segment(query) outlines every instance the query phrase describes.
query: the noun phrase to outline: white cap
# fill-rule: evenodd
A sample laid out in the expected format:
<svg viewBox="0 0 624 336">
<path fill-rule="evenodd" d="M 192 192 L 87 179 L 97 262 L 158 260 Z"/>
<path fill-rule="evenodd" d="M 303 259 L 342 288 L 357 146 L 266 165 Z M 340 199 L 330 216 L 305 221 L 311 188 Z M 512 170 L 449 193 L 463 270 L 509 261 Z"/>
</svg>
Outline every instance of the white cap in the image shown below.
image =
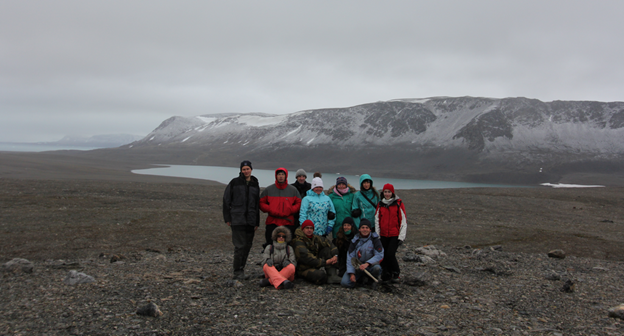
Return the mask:
<svg viewBox="0 0 624 336">
<path fill-rule="evenodd" d="M 323 182 L 321 178 L 317 177 L 315 177 L 314 179 L 313 177 L 311 189 L 313 189 L 317 187 L 323 187 Z"/>
</svg>

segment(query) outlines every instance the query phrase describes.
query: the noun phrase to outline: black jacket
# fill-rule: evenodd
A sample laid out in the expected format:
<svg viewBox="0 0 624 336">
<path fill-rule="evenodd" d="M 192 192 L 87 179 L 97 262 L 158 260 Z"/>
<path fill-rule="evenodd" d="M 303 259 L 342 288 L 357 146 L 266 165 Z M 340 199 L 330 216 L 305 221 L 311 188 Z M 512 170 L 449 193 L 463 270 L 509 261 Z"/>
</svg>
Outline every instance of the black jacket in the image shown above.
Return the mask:
<svg viewBox="0 0 624 336">
<path fill-rule="evenodd" d="M 304 184 L 300 184 L 298 181 L 294 181 L 296 182 L 290 185 L 294 186 L 298 190 L 301 196 L 301 200 L 302 199 L 306 196 L 307 191 L 311 189 L 311 184 L 307 182 L 304 182 Z"/>
<path fill-rule="evenodd" d="M 232 179 L 224 191 L 223 202 L 223 214 L 225 223 L 230 222 L 232 226 L 240 226 L 244 225 L 259 226 L 260 217 L 259 212 L 259 201 L 260 190 L 258 180 L 253 175 L 247 185 L 244 175 L 240 173 L 239 177 Z"/>
</svg>

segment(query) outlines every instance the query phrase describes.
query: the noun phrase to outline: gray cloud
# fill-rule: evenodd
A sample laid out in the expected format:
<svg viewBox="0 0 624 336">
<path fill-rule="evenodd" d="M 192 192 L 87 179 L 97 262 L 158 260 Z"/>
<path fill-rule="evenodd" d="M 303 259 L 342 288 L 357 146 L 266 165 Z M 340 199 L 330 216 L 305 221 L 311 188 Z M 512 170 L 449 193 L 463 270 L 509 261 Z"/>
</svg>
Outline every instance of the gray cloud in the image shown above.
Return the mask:
<svg viewBox="0 0 624 336">
<path fill-rule="evenodd" d="M 624 5 L 614 1 L 577 1 L 573 0 L 506 2 L 498 1 L 337 1 L 293 2 L 252 0 L 219 2 L 115 1 L 0 1 L 0 141 L 53 141 L 66 134 L 147 133 L 169 116 L 230 112 L 287 113 L 305 109 L 349 106 L 373 101 L 446 95 L 499 97 L 522 96 L 544 100 L 583 100 L 622 101 L 624 66 L 619 58 L 622 53 L 618 33 L 624 30 L 620 14 Z"/>
</svg>

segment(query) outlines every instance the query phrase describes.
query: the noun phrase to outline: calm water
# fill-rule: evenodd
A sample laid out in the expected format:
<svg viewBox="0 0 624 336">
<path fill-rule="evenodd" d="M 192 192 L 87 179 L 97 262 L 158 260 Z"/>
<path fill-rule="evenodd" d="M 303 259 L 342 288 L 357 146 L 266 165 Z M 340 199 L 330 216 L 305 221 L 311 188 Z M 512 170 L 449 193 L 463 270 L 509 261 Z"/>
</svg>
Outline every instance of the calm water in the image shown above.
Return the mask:
<svg viewBox="0 0 624 336">
<path fill-rule="evenodd" d="M 91 150 L 99 147 L 82 147 L 68 146 L 46 145 L 39 144 L 19 143 L 0 143 L 0 151 L 28 152 L 41 152 L 45 151 L 66 150 Z"/>
<path fill-rule="evenodd" d="M 138 174 L 202 179 L 215 181 L 226 184 L 233 178 L 238 176 L 240 168 L 212 166 L 162 165 L 162 167 L 156 168 L 133 170 L 132 172 Z M 517 187 L 519 186 L 454 182 L 387 178 L 379 176 L 372 176 L 374 187 L 381 188 L 385 183 L 390 183 L 394 185 L 395 189 L 433 189 L 456 188 L 493 187 Z M 359 189 L 359 176 L 322 172 L 324 185 L 325 189 L 335 184 L 336 178 L 343 175 L 351 185 Z M 265 187 L 271 184 L 275 183 L 274 170 L 270 170 L 254 169 L 252 174 L 258 179 L 261 187 Z M 297 169 L 289 169 L 289 175 L 288 182 L 293 184 L 295 180 L 294 175 Z M 307 181 L 311 182 L 313 176 L 313 172 L 308 172 L 308 177 Z"/>
</svg>

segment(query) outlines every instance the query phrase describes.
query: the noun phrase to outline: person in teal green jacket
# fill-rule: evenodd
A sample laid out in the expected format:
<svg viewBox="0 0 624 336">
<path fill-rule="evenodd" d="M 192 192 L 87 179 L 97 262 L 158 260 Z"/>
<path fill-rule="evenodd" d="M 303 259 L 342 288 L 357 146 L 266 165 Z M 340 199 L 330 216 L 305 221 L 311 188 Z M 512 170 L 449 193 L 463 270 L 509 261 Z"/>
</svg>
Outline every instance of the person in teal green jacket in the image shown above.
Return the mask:
<svg viewBox="0 0 624 336">
<path fill-rule="evenodd" d="M 352 217 L 354 220 L 355 224 L 359 229 L 359 224 L 361 219 L 365 218 L 374 224 L 375 219 L 375 211 L 380 199 L 379 194 L 373 185 L 373 181 L 370 175 L 366 174 L 360 175 L 360 191 L 356 192 L 353 199 L 352 208 Z M 371 228 L 374 233 L 374 226 Z"/>
<path fill-rule="evenodd" d="M 342 223 L 346 217 L 351 217 L 351 209 L 356 189 L 349 185 L 345 177 L 338 177 L 336 181 L 336 185 L 331 187 L 328 191 L 328 195 L 332 202 L 336 212 L 335 223 Z M 334 225 L 333 230 L 333 238 L 335 239 L 339 230 L 342 225 Z"/>
</svg>

